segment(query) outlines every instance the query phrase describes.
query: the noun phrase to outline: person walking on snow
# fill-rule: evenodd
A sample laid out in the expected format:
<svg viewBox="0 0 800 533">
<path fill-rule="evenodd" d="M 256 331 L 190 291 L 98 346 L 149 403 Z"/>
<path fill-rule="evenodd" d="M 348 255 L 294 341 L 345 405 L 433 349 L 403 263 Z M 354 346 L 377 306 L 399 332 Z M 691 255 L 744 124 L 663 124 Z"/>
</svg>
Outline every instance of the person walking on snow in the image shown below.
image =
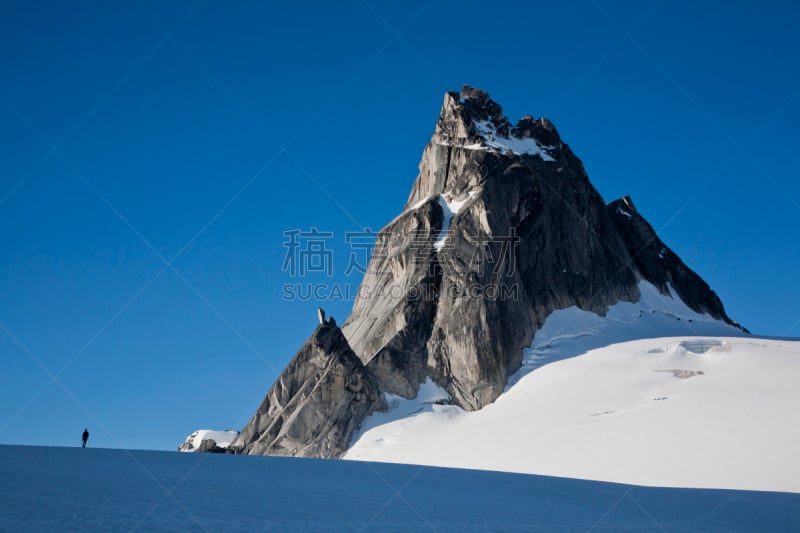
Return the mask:
<svg viewBox="0 0 800 533">
<path fill-rule="evenodd" d="M 83 433 L 82 436 L 82 442 L 83 448 L 85 448 L 88 440 L 89 436 L 88 428 L 85 428 Z"/>
</svg>

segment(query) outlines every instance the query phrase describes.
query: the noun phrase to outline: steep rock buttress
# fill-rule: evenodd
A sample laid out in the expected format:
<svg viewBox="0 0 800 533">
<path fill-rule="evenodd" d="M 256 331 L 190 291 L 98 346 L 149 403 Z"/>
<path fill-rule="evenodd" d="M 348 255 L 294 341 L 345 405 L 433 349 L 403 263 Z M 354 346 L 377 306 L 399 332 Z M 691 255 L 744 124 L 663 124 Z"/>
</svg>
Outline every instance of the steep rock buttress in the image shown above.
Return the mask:
<svg viewBox="0 0 800 533">
<path fill-rule="evenodd" d="M 301 348 L 271 388 L 254 416 L 229 447 L 231 452 L 259 455 L 285 455 L 307 457 L 339 457 L 347 448 L 351 436 L 362 420 L 376 410 L 385 409 L 385 402 L 376 382 L 350 348 L 347 341 L 334 320 L 331 318 L 319 325 L 312 335 Z"/>
</svg>

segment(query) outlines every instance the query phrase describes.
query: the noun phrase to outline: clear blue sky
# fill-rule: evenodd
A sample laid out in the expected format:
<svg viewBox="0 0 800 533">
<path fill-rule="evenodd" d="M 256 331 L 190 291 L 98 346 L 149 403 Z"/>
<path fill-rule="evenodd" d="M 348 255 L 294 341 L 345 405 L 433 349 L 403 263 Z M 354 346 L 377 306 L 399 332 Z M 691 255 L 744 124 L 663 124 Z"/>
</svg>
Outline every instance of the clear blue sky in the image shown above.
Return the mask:
<svg viewBox="0 0 800 533">
<path fill-rule="evenodd" d="M 366 226 L 377 230 L 397 214 L 407 198 L 423 148 L 433 130 L 444 92 L 468 83 L 488 90 L 514 122 L 524 114 L 549 117 L 584 163 L 592 181 L 608 201 L 628 193 L 665 241 L 721 295 L 730 315 L 758 334 L 800 336 L 800 196 L 798 132 L 800 117 L 800 42 L 796 37 L 800 8 L 793 2 L 590 2 L 340 2 L 334 3 L 142 2 L 3 2 L 0 13 L 0 265 L 0 443 L 76 445 L 85 426 L 95 446 L 173 449 L 195 428 L 239 428 L 249 419 L 268 387 L 316 325 L 317 304 L 343 322 L 351 302 L 283 301 L 282 286 L 295 281 L 284 269 L 284 230 L 317 228 L 332 232 L 333 280 L 317 272 L 301 281 L 358 285 L 358 272 L 344 276 L 349 256 L 344 234 Z"/>
</svg>

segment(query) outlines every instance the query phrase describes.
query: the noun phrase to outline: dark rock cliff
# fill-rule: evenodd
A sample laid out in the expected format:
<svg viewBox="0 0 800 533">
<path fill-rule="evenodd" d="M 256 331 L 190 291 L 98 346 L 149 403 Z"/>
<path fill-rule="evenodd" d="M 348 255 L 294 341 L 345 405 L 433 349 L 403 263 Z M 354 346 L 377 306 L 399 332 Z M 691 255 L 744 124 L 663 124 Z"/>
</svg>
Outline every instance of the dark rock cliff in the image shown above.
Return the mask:
<svg viewBox="0 0 800 533">
<path fill-rule="evenodd" d="M 737 323 L 729 318 L 725 312 L 722 302 L 716 294 L 700 276 L 692 270 L 668 247 L 660 239 L 652 227 L 637 211 L 630 196 L 608 203 L 608 211 L 621 235 L 638 271 L 642 277 L 654 285 L 665 295 L 669 295 L 670 286 L 680 299 L 695 311 L 707 314 L 714 318 L 746 331 Z"/>
</svg>

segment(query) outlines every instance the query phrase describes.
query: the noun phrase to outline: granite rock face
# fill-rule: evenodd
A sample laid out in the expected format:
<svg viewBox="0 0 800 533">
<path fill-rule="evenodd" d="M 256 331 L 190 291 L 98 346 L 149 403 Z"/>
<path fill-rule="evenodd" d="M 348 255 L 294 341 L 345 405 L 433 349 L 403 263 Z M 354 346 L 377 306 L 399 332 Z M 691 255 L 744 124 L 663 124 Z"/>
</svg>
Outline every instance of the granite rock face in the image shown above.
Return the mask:
<svg viewBox="0 0 800 533">
<path fill-rule="evenodd" d="M 405 209 L 380 232 L 351 315 L 340 330 L 320 313 L 322 323 L 273 386 L 259 410 L 230 448 L 239 453 L 336 457 L 345 451 L 355 430 L 370 413 L 385 408 L 384 392 L 412 399 L 428 377 L 447 390 L 453 403 L 474 411 L 494 401 L 503 391 L 510 375 L 520 368 L 524 350 L 552 311 L 574 306 L 603 315 L 613 303 L 639 300 L 638 282 L 646 279 L 668 295 L 671 289 L 691 308 L 738 327 L 726 314 L 719 297 L 664 244 L 627 197 L 607 204 L 590 182 L 582 164 L 547 119 L 526 116 L 513 125 L 485 91 L 464 85 L 461 92 L 447 92 L 433 135 L 426 147 Z"/>
<path fill-rule="evenodd" d="M 408 210 L 387 225 L 379 234 L 351 316 L 342 328 L 354 350 L 380 382 L 383 391 L 413 399 L 426 374 L 427 346 L 437 314 L 437 299 L 435 293 L 441 282 L 441 272 L 433 246 L 444 220 L 442 209 L 437 203 L 426 201 L 416 209 Z"/>
<path fill-rule="evenodd" d="M 336 458 L 343 454 L 355 429 L 371 413 L 385 408 L 385 400 L 375 380 L 354 353 L 334 320 L 330 318 L 319 326 L 298 352 L 272 387 L 254 416 L 229 447 L 230 452 L 260 455 L 284 455 L 306 457 Z"/>
</svg>

